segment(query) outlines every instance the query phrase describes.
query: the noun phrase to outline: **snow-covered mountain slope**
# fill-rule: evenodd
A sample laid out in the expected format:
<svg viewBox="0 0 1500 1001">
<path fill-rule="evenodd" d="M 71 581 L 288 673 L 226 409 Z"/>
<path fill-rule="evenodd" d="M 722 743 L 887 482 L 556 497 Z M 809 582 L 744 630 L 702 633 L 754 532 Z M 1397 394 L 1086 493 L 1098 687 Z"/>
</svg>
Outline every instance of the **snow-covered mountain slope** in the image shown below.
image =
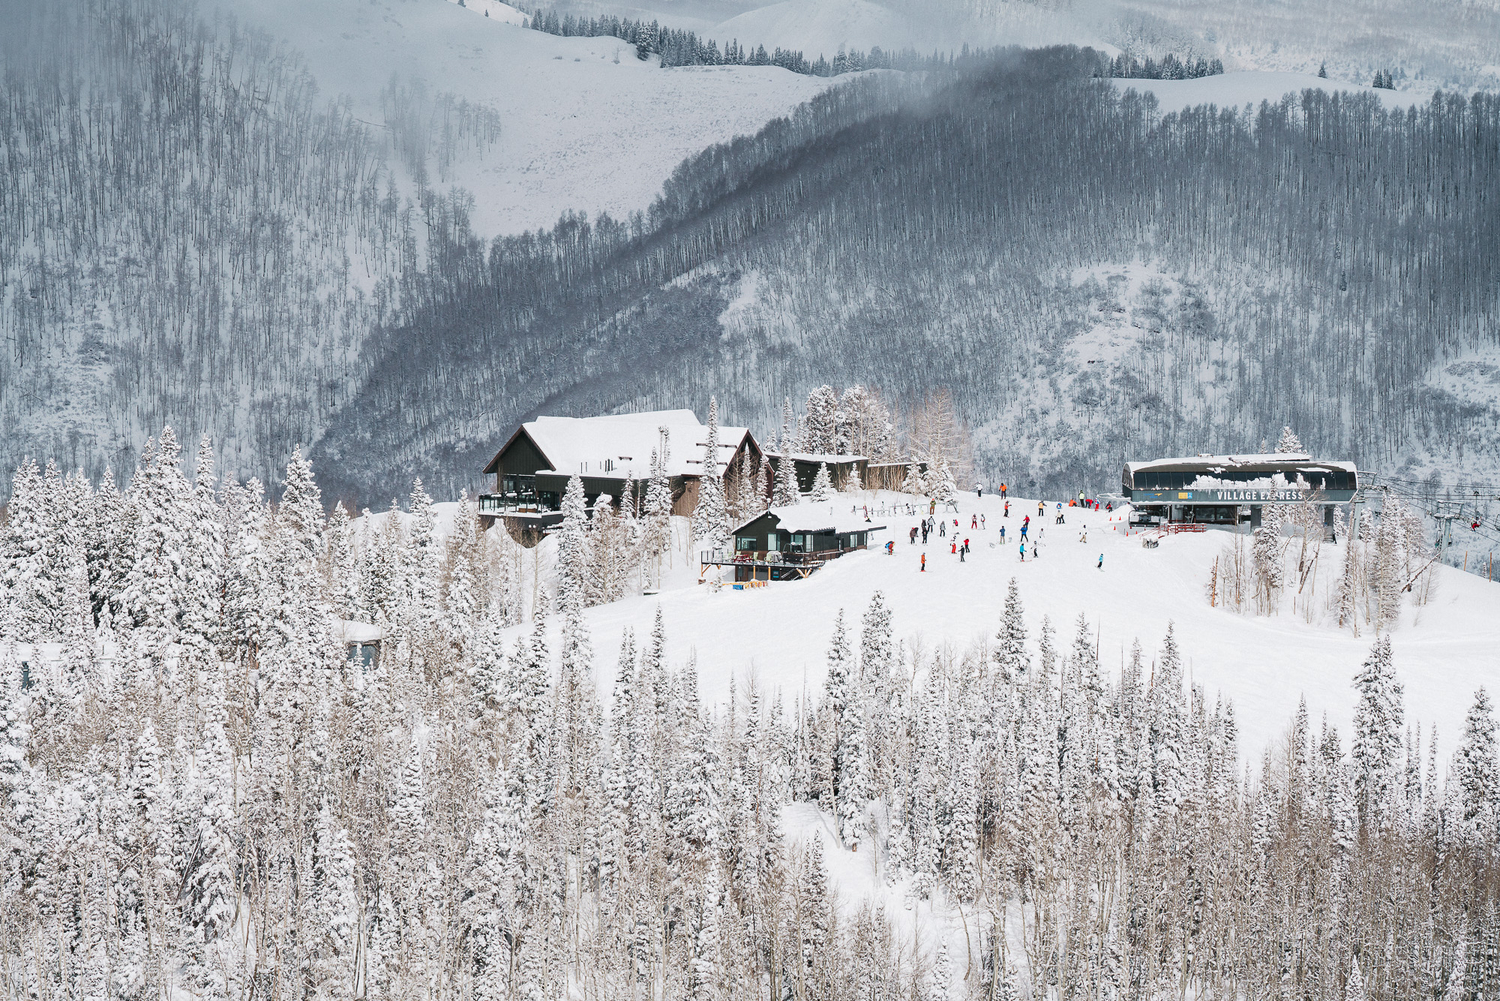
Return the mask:
<svg viewBox="0 0 1500 1001">
<path fill-rule="evenodd" d="M 1210 606 L 1206 590 L 1211 565 L 1234 540 L 1227 530 L 1169 536 L 1155 549 L 1143 548 L 1141 532 L 1127 533 L 1123 514 L 1065 508 L 1065 525 L 1054 524 L 1056 497 L 1039 519 L 1036 499 L 1012 498 L 1009 518 L 998 496 L 961 494 L 957 513 L 947 512 L 949 535 L 913 545 L 906 536 L 919 517 L 907 514 L 905 495 L 871 492 L 858 500 L 872 505 L 872 524 L 885 525 L 871 549 L 842 557 L 805 579 L 746 591 L 698 585 L 693 554 L 681 550 L 660 595 L 632 597 L 588 610 L 599 692 L 610 692 L 622 629 L 645 636 L 660 606 L 673 663 L 695 657 L 704 699 L 720 703 L 752 678 L 789 698 L 821 690 L 826 667 L 823 658 L 839 609 L 855 622 L 879 589 L 892 611 L 894 635 L 925 660 L 944 648 L 956 655 L 994 638 L 1009 579 L 1017 578 L 1034 656 L 1041 622 L 1046 616 L 1065 646 L 1082 614 L 1096 632 L 1101 663 L 1117 675 L 1137 639 L 1150 660 L 1172 624 L 1193 683 L 1235 702 L 1243 755 L 1252 760 L 1281 735 L 1304 697 L 1313 720 L 1324 714 L 1346 734 L 1355 702 L 1351 680 L 1376 640 L 1372 629 L 1340 629 L 1329 608 L 1344 552 L 1344 541 L 1322 545 L 1315 576 L 1295 600 L 1287 596 L 1278 614 L 1260 617 Z M 1476 687 L 1495 684 L 1494 651 L 1500 647 L 1500 585 L 1448 567 L 1436 567 L 1436 584 L 1425 606 L 1408 601 L 1390 633 L 1410 724 L 1437 725 L 1444 757 L 1454 747 Z M 963 562 L 950 552 L 955 517 L 972 550 Z M 1032 518 L 1027 561 L 1021 563 L 1017 546 L 1020 521 Z M 544 567 L 556 558 L 550 538 L 541 548 Z M 978 513 L 987 519 L 983 530 L 969 528 Z M 894 539 L 895 555 L 876 549 Z M 838 495 L 846 511 L 855 499 Z"/>
<path fill-rule="evenodd" d="M 930 41 L 921 25 L 904 15 L 869 0 L 785 0 L 728 19 L 714 27 L 712 38 L 737 39 L 744 45 L 765 45 L 768 50 L 776 47 L 804 51 L 811 59 L 814 53 L 831 55 L 842 50 L 868 50 L 876 45 L 890 50 L 913 46 L 924 49 Z"/>
<path fill-rule="evenodd" d="M 520 28 L 515 10 L 497 2 L 459 6 L 446 0 L 381 0 L 353 5 L 327 0 L 246 0 L 231 7 L 235 16 L 299 48 L 323 92 L 348 98 L 359 117 L 378 125 L 385 121 L 381 97 L 389 86 L 421 81 L 430 94 L 449 93 L 498 113 L 501 132 L 493 146 L 457 159 L 447 177 L 430 177 L 435 187 L 464 187 L 476 197 L 470 223 L 483 238 L 552 226 L 564 212 L 608 213 L 620 220 L 648 207 L 675 166 L 688 155 L 757 129 L 834 83 L 830 80 L 793 74 L 775 67 L 696 67 L 665 70 L 637 58 L 633 47 L 615 38 L 562 38 Z"/>
</svg>

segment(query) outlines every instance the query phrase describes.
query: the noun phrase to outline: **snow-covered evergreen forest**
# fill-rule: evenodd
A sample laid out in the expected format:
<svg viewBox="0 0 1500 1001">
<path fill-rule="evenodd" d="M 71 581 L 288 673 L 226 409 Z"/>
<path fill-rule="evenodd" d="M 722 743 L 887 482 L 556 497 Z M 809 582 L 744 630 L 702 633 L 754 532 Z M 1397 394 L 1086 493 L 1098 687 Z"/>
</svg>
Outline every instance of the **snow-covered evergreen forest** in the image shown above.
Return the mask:
<svg viewBox="0 0 1500 1001">
<path fill-rule="evenodd" d="M 1492 998 L 1500 982 L 1500 771 L 1490 696 L 1478 691 L 1464 731 L 1444 744 L 1404 719 L 1401 668 L 1388 636 L 1376 636 L 1352 685 L 1357 704 L 1349 734 L 1299 712 L 1273 747 L 1239 747 L 1234 705 L 1191 684 L 1175 634 L 1140 637 L 1119 671 L 1101 662 L 1090 621 L 1037 621 L 1014 579 L 984 645 L 964 651 L 897 640 L 883 596 L 841 612 L 805 642 L 826 654 L 827 678 L 816 691 L 780 691 L 749 680 L 722 705 L 701 702 L 695 659 L 664 628 L 591 636 L 583 608 L 612 597 L 600 583 L 619 571 L 638 584 L 656 541 L 648 518 L 587 519 L 576 477 L 547 575 L 500 530 L 481 533 L 467 505 L 443 535 L 420 482 L 411 489 L 409 515 L 326 514 L 310 464 L 293 454 L 271 505 L 261 483 L 218 482 L 206 439 L 189 474 L 170 428 L 144 452 L 125 489 L 27 465 L 16 477 L 0 554 L 5 589 L 0 634 L 0 823 L 6 843 L 0 887 L 0 982 L 12 997 L 347 997 L 1022 998 L 1115 997 Z M 790 834 L 786 818 L 810 810 L 826 817 L 840 857 L 863 859 L 889 907 L 839 894 L 821 838 Z M 345 655 L 345 620 L 372 624 L 385 638 L 373 664 Z M 622 667 L 608 692 L 595 680 L 595 650 L 618 642 Z M 917 917 L 940 910 L 960 925 L 965 949 L 954 950 Z"/>
</svg>

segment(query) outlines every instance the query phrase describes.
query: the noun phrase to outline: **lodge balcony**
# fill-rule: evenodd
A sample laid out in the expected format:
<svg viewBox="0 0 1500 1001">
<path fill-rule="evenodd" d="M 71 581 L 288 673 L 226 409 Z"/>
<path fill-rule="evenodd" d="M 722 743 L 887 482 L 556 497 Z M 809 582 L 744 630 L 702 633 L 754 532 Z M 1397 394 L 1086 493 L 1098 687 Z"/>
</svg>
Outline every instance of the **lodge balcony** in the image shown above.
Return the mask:
<svg viewBox="0 0 1500 1001">
<path fill-rule="evenodd" d="M 479 494 L 478 499 L 478 517 L 492 520 L 503 519 L 514 525 L 529 526 L 538 529 L 546 529 L 560 522 L 562 516 L 556 505 L 548 503 L 547 499 L 534 496 L 519 496 L 515 494 Z"/>
</svg>

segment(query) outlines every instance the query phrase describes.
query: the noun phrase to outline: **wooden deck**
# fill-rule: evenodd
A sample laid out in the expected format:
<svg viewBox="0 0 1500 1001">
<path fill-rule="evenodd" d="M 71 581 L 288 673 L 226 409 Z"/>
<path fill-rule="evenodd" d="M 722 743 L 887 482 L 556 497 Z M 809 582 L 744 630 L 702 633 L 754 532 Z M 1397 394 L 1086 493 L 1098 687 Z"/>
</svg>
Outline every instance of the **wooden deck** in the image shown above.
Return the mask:
<svg viewBox="0 0 1500 1001">
<path fill-rule="evenodd" d="M 741 552 L 701 552 L 699 583 L 705 583 L 710 567 L 733 567 L 736 571 L 736 583 L 756 581 L 804 579 L 829 561 L 854 550 L 842 549 L 811 552 L 791 552 L 775 553 L 747 551 Z M 767 572 L 765 577 L 758 577 L 759 570 Z M 745 571 L 748 575 L 742 581 L 740 571 Z M 772 555 L 779 559 L 768 559 Z"/>
</svg>

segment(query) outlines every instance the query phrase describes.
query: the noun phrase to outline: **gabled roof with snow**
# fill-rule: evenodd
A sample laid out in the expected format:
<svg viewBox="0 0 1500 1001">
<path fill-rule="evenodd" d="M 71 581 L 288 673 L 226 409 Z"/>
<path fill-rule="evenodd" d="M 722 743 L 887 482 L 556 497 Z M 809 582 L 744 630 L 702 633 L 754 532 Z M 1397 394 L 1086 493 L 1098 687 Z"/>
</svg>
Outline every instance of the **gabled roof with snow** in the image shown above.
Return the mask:
<svg viewBox="0 0 1500 1001">
<path fill-rule="evenodd" d="M 774 507 L 736 527 L 736 532 L 769 513 L 776 518 L 778 529 L 796 533 L 822 532 L 832 534 L 843 534 L 865 531 L 883 530 L 886 526 L 866 520 L 864 505 L 854 506 L 841 500 L 822 503 L 810 502 Z"/>
<path fill-rule="evenodd" d="M 558 474 L 644 478 L 650 477 L 652 450 L 661 451 L 665 441 L 667 454 L 666 473 L 670 476 L 701 476 L 704 470 L 704 453 L 708 430 L 691 410 L 684 409 L 577 418 L 541 416 L 521 427 Z M 720 426 L 717 472 L 721 476 L 749 432 L 746 428 Z"/>
<path fill-rule="evenodd" d="M 779 459 L 788 458 L 797 461 L 812 463 L 841 464 L 855 463 L 868 460 L 866 456 L 854 454 L 782 452 L 767 450 L 765 455 Z"/>
</svg>

